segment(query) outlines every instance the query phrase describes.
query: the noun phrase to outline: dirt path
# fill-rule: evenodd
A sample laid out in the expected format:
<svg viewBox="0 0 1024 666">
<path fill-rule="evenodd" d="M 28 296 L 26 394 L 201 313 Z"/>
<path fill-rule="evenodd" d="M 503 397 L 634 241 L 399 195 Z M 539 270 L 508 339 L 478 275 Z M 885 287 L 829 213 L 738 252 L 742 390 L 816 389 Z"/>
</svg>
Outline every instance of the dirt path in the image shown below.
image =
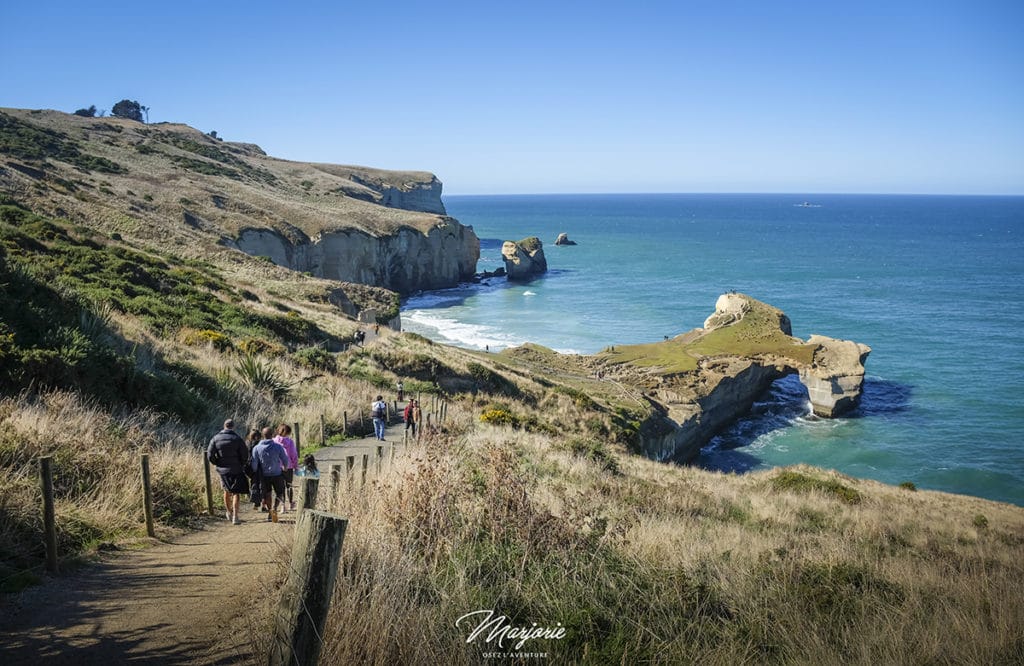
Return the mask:
<svg viewBox="0 0 1024 666">
<path fill-rule="evenodd" d="M 241 663 L 251 657 L 250 639 L 255 627 L 264 621 L 277 594 L 267 590 L 281 570 L 277 560 L 289 550 L 295 513 L 283 514 L 278 524 L 269 523 L 249 505 L 243 509 L 243 525 L 233 526 L 223 519 L 207 519 L 202 530 L 173 536 L 140 551 L 118 551 L 104 555 L 101 561 L 0 600 L 0 664 L 76 664 L 230 664 Z M 262 596 L 268 603 L 255 603 Z"/>
<path fill-rule="evenodd" d="M 17 594 L 0 596 L 0 665 L 35 664 L 109 665 L 126 663 L 207 665 L 248 663 L 253 660 L 252 636 L 265 629 L 279 593 L 272 587 L 282 574 L 282 560 L 289 557 L 296 513 L 282 513 L 278 524 L 266 522 L 266 515 L 243 503 L 241 525 L 232 525 L 221 517 L 204 519 L 202 530 L 166 536 L 139 550 L 123 550 L 103 554 L 99 562 L 51 579 Z M 405 429 L 400 417 L 386 428 L 386 443 L 370 437 L 319 450 L 316 455 L 325 473 L 328 464 L 342 462 L 346 455 L 375 455 L 377 445 L 401 444 Z"/>
</svg>

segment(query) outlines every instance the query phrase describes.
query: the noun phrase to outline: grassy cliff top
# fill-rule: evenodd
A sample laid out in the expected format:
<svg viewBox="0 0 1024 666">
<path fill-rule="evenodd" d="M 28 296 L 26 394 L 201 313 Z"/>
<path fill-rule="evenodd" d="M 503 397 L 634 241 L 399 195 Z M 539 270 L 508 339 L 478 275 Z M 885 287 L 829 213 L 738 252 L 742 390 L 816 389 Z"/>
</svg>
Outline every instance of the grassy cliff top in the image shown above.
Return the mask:
<svg viewBox="0 0 1024 666">
<path fill-rule="evenodd" d="M 390 171 L 366 167 L 289 161 L 267 156 L 257 145 L 220 140 L 186 125 L 167 123 L 149 125 L 115 117 L 88 118 L 52 111 L 0 109 L 0 156 L 11 168 L 0 172 L 0 187 L 37 210 L 127 233 L 168 241 L 201 231 L 215 242 L 220 236 L 235 237 L 241 229 L 252 227 L 273 228 L 288 236 L 298 231 L 312 237 L 324 230 L 352 227 L 375 233 L 389 233 L 404 225 L 425 231 L 437 223 L 444 210 L 440 200 L 440 182 L 429 172 Z"/>
</svg>

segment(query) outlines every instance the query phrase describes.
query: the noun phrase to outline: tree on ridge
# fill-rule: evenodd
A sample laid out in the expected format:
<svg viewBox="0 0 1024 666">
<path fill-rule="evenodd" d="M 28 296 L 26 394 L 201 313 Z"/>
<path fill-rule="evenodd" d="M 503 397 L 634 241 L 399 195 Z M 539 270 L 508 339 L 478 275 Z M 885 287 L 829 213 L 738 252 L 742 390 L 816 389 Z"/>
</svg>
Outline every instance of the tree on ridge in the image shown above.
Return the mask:
<svg viewBox="0 0 1024 666">
<path fill-rule="evenodd" d="M 115 104 L 111 110 L 111 114 L 116 117 L 129 119 L 139 122 L 143 122 L 143 108 L 148 112 L 148 107 L 143 107 L 136 101 L 124 99 Z"/>
</svg>

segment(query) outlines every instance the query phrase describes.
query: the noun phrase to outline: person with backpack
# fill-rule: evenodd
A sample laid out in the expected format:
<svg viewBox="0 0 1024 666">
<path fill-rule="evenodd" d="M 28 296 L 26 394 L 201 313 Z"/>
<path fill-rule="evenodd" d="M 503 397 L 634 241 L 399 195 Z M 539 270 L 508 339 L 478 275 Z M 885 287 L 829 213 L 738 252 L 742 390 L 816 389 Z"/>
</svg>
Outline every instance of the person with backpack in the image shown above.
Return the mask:
<svg viewBox="0 0 1024 666">
<path fill-rule="evenodd" d="M 279 505 L 284 502 L 285 488 L 285 480 L 282 472 L 289 466 L 288 456 L 283 447 L 272 439 L 274 432 L 272 428 L 266 426 L 262 431 L 262 440 L 253 448 L 251 467 L 260 474 L 264 502 L 270 509 L 267 520 L 277 523 L 277 513 Z M 274 501 L 271 505 L 271 494 L 274 494 Z"/>
<path fill-rule="evenodd" d="M 417 424 L 417 413 L 419 410 L 415 398 L 411 398 L 403 413 L 407 434 L 411 429 L 411 436 L 415 439 Z"/>
<path fill-rule="evenodd" d="M 381 441 L 385 441 L 385 430 L 387 414 L 387 405 L 383 400 L 383 395 L 378 395 L 371 406 L 371 411 L 376 439 Z"/>
<path fill-rule="evenodd" d="M 223 497 L 227 519 L 236 525 L 241 523 L 238 514 L 241 494 L 249 492 L 249 485 L 245 470 L 248 453 L 244 440 L 233 430 L 235 426 L 233 419 L 227 419 L 223 425 L 223 429 L 212 438 L 208 446 L 207 455 L 210 462 L 214 464 L 222 482 Z"/>
</svg>

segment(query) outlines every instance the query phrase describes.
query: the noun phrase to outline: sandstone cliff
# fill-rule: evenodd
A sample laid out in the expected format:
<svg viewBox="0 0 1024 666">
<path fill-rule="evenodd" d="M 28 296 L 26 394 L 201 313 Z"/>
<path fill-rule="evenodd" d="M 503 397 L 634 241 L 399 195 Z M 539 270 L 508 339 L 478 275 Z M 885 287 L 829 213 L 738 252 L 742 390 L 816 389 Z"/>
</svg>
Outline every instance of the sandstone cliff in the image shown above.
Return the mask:
<svg viewBox="0 0 1024 666">
<path fill-rule="evenodd" d="M 538 237 L 528 237 L 517 242 L 505 241 L 502 247 L 502 251 L 506 272 L 509 280 L 529 280 L 547 271 L 547 265 L 543 250 L 543 245 Z"/>
</svg>

